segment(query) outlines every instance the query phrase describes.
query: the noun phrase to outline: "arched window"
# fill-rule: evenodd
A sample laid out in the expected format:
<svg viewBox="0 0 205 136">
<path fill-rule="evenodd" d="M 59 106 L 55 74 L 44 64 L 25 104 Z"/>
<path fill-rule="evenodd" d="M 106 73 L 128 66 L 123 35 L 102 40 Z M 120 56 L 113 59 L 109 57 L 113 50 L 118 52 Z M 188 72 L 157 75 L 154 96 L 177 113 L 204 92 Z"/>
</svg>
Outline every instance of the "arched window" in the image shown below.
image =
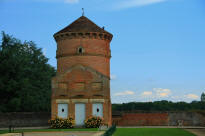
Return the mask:
<svg viewBox="0 0 205 136">
<path fill-rule="evenodd" d="M 82 48 L 79 48 L 78 52 L 79 50 L 79 53 L 82 53 Z"/>
<path fill-rule="evenodd" d="M 84 48 L 82 47 L 78 47 L 77 50 L 78 55 L 79 54 L 83 54 L 84 52 Z"/>
</svg>

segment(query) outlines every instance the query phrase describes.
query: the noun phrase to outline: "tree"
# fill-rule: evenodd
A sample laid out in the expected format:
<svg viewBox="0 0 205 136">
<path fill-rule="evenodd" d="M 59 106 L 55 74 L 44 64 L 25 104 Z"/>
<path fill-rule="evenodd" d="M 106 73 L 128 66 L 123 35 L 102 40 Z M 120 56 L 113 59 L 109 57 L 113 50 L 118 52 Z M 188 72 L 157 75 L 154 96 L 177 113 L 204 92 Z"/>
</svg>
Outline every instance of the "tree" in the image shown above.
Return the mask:
<svg viewBox="0 0 205 136">
<path fill-rule="evenodd" d="M 0 46 L 0 104 L 0 112 L 21 111 L 50 111 L 51 84 L 51 78 L 55 75 L 56 71 L 55 68 L 48 64 L 48 59 L 43 54 L 41 48 L 37 48 L 34 42 L 30 41 L 31 42 L 23 42 L 23 43 L 19 40 L 2 32 L 2 42 Z"/>
<path fill-rule="evenodd" d="M 204 91 L 201 95 L 201 102 L 205 102 L 205 94 Z"/>
<path fill-rule="evenodd" d="M 162 101 L 148 102 L 132 102 L 120 104 L 112 104 L 112 111 L 116 113 L 120 111 L 121 112 L 125 112 L 146 111 L 188 111 L 205 110 L 205 102 L 195 101 L 193 101 L 189 103 L 181 101 L 182 102 L 174 102 L 163 100 Z"/>
</svg>

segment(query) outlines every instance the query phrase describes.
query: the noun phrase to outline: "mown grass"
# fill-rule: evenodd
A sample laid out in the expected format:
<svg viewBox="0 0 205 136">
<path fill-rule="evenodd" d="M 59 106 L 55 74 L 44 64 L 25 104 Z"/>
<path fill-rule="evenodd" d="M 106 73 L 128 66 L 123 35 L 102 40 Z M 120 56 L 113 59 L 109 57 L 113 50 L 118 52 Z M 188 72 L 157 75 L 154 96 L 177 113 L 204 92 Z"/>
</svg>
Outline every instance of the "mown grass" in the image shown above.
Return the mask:
<svg viewBox="0 0 205 136">
<path fill-rule="evenodd" d="M 116 131 L 113 136 L 197 136 L 189 132 L 179 128 L 117 128 Z"/>
<path fill-rule="evenodd" d="M 72 129 L 18 129 L 14 130 L 14 132 L 12 130 L 12 133 L 17 133 L 28 132 L 57 132 L 72 131 L 98 131 L 98 129 L 96 128 L 74 128 Z M 9 133 L 9 130 L 0 130 L 0 134 L 7 133 Z"/>
</svg>

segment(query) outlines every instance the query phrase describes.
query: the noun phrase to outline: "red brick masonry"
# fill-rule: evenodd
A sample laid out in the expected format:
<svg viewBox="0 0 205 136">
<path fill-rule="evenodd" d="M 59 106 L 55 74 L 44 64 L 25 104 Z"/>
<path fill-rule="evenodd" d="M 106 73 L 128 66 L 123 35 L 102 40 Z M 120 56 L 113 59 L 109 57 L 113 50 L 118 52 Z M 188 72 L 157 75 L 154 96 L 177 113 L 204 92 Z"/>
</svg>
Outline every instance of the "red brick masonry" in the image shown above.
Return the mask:
<svg viewBox="0 0 205 136">
<path fill-rule="evenodd" d="M 168 125 L 169 123 L 169 118 L 168 113 L 125 113 L 123 114 L 121 115 L 123 116 L 119 116 L 113 117 L 113 124 L 115 124 L 119 126 L 151 126 Z"/>
</svg>

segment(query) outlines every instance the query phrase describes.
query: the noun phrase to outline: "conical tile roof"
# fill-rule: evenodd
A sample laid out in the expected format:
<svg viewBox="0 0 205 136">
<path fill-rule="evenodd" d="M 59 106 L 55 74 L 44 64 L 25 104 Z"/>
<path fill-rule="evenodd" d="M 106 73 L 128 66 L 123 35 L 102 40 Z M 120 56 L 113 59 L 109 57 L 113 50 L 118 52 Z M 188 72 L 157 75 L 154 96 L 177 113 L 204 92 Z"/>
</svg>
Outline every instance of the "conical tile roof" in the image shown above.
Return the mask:
<svg viewBox="0 0 205 136">
<path fill-rule="evenodd" d="M 94 23 L 86 17 L 84 16 L 82 16 L 76 20 L 72 23 L 58 32 L 53 35 L 56 35 L 61 33 L 72 32 L 93 32 L 106 33 L 112 36 L 112 34 L 104 30 L 104 28 L 101 28 Z"/>
</svg>

